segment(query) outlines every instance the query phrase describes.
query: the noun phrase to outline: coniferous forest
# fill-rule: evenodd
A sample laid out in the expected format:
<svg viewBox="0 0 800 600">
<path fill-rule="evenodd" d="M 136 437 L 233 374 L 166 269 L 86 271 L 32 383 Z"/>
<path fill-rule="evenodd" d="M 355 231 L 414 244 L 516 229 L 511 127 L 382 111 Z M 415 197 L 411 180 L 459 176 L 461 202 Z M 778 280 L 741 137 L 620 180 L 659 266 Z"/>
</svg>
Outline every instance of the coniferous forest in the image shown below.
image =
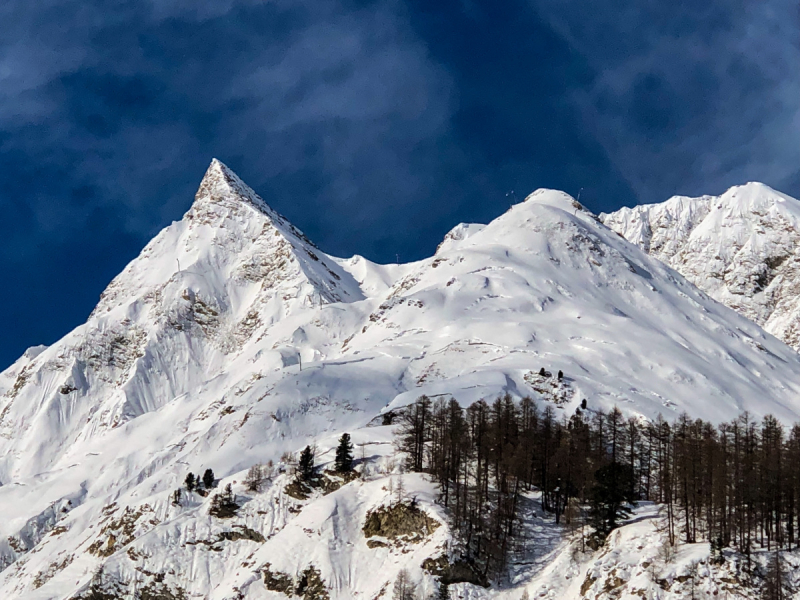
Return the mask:
<svg viewBox="0 0 800 600">
<path fill-rule="evenodd" d="M 800 542 L 800 424 L 787 428 L 771 415 L 758 420 L 745 413 L 732 422 L 716 425 L 682 415 L 675 421 L 626 419 L 617 408 L 607 412 L 587 409 L 586 404 L 569 417 L 559 415 L 551 405 L 540 411 L 530 397 L 517 402 L 507 395 L 489 403 L 480 400 L 464 410 L 455 399 L 433 401 L 423 395 L 400 415 L 397 446 L 408 455 L 408 469 L 429 473 L 440 486 L 442 503 L 448 507 L 464 555 L 484 577 L 500 573 L 506 565 L 517 536 L 523 493 L 540 490 L 542 508 L 554 514 L 558 522 L 586 523 L 592 533 L 586 542 L 596 546 L 629 514 L 631 504 L 646 499 L 662 505 L 668 543 L 709 541 L 718 558 L 726 547 L 736 548 L 748 563 L 755 549 L 795 549 Z"/>
</svg>

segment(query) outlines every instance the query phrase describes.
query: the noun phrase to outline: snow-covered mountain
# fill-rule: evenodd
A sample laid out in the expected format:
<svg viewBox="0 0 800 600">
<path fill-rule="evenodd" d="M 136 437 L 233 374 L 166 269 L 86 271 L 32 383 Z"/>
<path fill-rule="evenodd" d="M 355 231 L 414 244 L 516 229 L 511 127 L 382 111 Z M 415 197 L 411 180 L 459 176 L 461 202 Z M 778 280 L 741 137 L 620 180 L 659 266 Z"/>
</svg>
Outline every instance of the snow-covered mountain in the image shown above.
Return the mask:
<svg viewBox="0 0 800 600">
<path fill-rule="evenodd" d="M 800 355 L 761 328 L 710 298 L 670 268 L 613 232 L 565 193 L 541 189 L 488 225 L 459 225 L 448 234 L 432 258 L 406 265 L 378 265 L 358 256 L 343 260 L 325 255 L 218 161 L 213 161 L 185 218 L 163 230 L 109 286 L 88 321 L 51 346 L 32 348 L 0 376 L 0 598 L 33 600 L 83 598 L 207 599 L 280 598 L 285 576 L 320 585 L 331 599 L 377 598 L 404 567 L 423 580 L 420 563 L 447 548 L 447 528 L 428 481 L 408 474 L 405 481 L 436 526 L 419 543 L 369 544 L 360 530 L 367 513 L 389 500 L 389 475 L 399 469 L 390 426 L 380 426 L 380 413 L 407 405 L 420 395 L 452 395 L 464 404 L 505 393 L 518 397 L 529 395 L 569 416 L 586 399 L 590 407 L 618 406 L 631 415 L 675 417 L 681 410 L 712 421 L 730 420 L 744 410 L 795 421 L 800 415 Z M 363 457 L 361 477 L 326 495 L 294 498 L 282 456 L 316 442 L 321 463 L 330 462 L 335 439 L 349 430 Z M 188 472 L 200 472 L 212 467 L 223 485 L 231 483 L 242 507 L 234 519 L 220 519 L 209 514 L 210 499 L 191 493 L 175 504 L 173 494 Z M 276 462 L 272 483 L 260 493 L 245 491 L 241 481 L 251 464 Z M 563 381 L 537 375 L 541 367 L 565 372 Z"/>
<path fill-rule="evenodd" d="M 663 203 L 625 208 L 613 213 L 599 215 L 603 223 L 640 247 L 646 252 L 668 264 L 713 298 L 759 324 L 766 330 L 795 348 L 800 350 L 800 202 L 758 182 L 732 188 L 720 196 L 703 196 L 698 198 L 674 197 Z"/>
</svg>

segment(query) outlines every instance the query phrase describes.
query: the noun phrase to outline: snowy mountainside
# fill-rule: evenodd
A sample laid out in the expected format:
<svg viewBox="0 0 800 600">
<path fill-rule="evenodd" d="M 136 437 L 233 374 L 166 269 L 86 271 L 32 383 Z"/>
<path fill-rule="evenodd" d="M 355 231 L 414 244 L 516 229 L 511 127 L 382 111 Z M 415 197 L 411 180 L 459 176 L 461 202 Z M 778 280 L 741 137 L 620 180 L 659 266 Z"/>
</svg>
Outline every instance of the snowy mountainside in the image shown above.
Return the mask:
<svg viewBox="0 0 800 600">
<path fill-rule="evenodd" d="M 322 301 L 347 301 L 363 299 L 357 283 L 338 264 L 315 250 L 300 232 L 271 210 L 219 162 L 213 162 L 185 219 L 163 230 L 106 289 L 89 320 L 51 348 L 29 352 L 0 381 L 6 400 L 0 416 L 0 447 L 15 449 L 5 454 L 0 473 L 13 478 L 37 473 L 51 466 L 61 451 L 80 440 L 156 409 L 226 370 L 230 358 L 258 331 Z M 297 361 L 296 352 L 288 359 Z M 55 443 L 41 444 L 47 438 Z"/>
<path fill-rule="evenodd" d="M 751 600 L 761 597 L 763 574 L 771 554 L 765 550 L 754 553 L 752 575 L 747 574 L 743 557 L 726 549 L 724 561 L 715 560 L 707 543 L 680 543 L 670 546 L 667 540 L 663 515 L 659 514 L 658 507 L 648 503 L 641 503 L 627 522 L 613 532 L 602 547 L 594 551 L 582 544 L 579 531 L 564 533 L 553 547 L 545 547 L 541 562 L 531 569 L 525 569 L 516 575 L 508 589 L 487 591 L 468 584 L 459 584 L 451 597 L 473 600 L 519 600 L 526 591 L 529 598 L 552 600 L 689 600 L 719 598 L 730 600 Z M 796 589 L 800 580 L 798 555 L 786 552 L 785 557 L 792 586 Z M 535 527 L 541 531 L 552 530 L 553 524 L 546 519 L 534 517 Z"/>
<path fill-rule="evenodd" d="M 389 502 L 391 474 L 399 470 L 390 427 L 372 427 L 383 411 L 401 407 L 422 395 L 455 397 L 464 404 L 505 393 L 532 397 L 568 416 L 586 399 L 590 407 L 618 406 L 630 415 L 674 417 L 682 411 L 713 421 L 732 419 L 744 410 L 795 421 L 800 413 L 800 355 L 752 323 L 704 294 L 671 269 L 615 234 L 565 193 L 541 189 L 488 225 L 459 225 L 449 233 L 432 258 L 405 265 L 378 265 L 358 256 L 343 260 L 324 254 L 217 160 L 213 161 L 185 218 L 163 230 L 107 288 L 88 321 L 50 347 L 32 348 L 0 377 L 0 598 L 53 599 L 89 598 L 99 584 L 111 598 L 285 598 L 267 587 L 266 570 L 296 579 L 311 568 L 332 599 L 377 597 L 404 566 L 429 586 L 432 580 L 419 570 L 422 559 L 446 551 L 448 535 L 428 481 L 408 474 L 406 484 L 429 516 L 443 524 L 421 541 L 370 547 L 359 530 L 366 513 Z M 329 493 L 298 500 L 286 491 L 291 484 L 284 455 L 316 442 L 322 466 L 331 462 L 331 448 L 344 430 L 364 449 L 361 478 Z M 188 472 L 200 472 L 212 467 L 223 485 L 230 483 L 242 506 L 236 517 L 223 520 L 209 514 L 211 499 L 191 492 L 176 504 L 172 496 Z M 277 464 L 272 484 L 257 494 L 241 485 L 249 466 L 271 460 Z M 563 380 L 537 374 L 541 368 L 564 371 Z"/>
<path fill-rule="evenodd" d="M 674 268 L 707 294 L 759 324 L 766 330 L 795 348 L 800 350 L 800 202 L 758 182 L 732 188 L 720 196 L 704 196 L 696 198 L 677 196 L 662 203 L 625 208 L 610 214 L 601 214 L 600 218 L 605 224 L 648 253 Z"/>
<path fill-rule="evenodd" d="M 525 396 L 537 387 L 536 366 L 566 372 L 569 389 L 563 403 L 574 409 L 585 396 L 593 406 L 623 405 L 630 412 L 650 417 L 684 411 L 713 420 L 730 417 L 747 408 L 758 414 L 771 411 L 792 419 L 793 378 L 769 376 L 797 360 L 787 348 L 701 294 L 676 273 L 643 255 L 604 227 L 565 193 L 542 190 L 477 232 L 416 266 L 384 297 L 363 328 L 349 337 L 348 348 L 372 348 L 395 354 L 398 340 L 404 348 L 423 348 L 408 370 L 437 394 L 451 393 L 465 403 L 503 391 Z M 397 397 L 392 406 L 402 405 L 418 392 L 416 388 Z M 749 402 L 756 397 L 773 400 Z"/>
</svg>

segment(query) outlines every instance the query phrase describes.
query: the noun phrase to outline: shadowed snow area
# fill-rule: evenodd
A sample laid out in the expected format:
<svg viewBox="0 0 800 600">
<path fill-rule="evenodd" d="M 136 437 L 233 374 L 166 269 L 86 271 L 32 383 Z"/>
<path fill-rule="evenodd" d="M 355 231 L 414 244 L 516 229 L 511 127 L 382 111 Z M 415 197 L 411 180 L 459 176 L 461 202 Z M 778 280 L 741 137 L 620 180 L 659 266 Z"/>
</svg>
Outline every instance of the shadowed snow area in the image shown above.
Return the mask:
<svg viewBox="0 0 800 600">
<path fill-rule="evenodd" d="M 127 586 L 120 596 L 163 584 L 192 598 L 282 598 L 264 586 L 265 568 L 295 577 L 313 565 L 335 598 L 374 598 L 404 566 L 412 569 L 447 546 L 446 526 L 407 548 L 369 547 L 359 533 L 366 512 L 388 501 L 389 475 L 397 470 L 390 427 L 368 427 L 383 412 L 404 406 L 422 394 L 454 397 L 464 404 L 505 393 L 554 405 L 560 414 L 571 415 L 585 398 L 590 409 L 618 406 L 628 415 L 676 417 L 681 411 L 718 423 L 748 410 L 756 416 L 771 413 L 786 421 L 800 418 L 800 356 L 750 321 L 712 299 L 677 273 L 616 233 L 565 193 L 541 189 L 487 225 L 459 225 L 450 232 L 433 257 L 408 265 L 378 265 L 358 256 L 345 260 L 326 255 L 215 159 L 184 218 L 164 229 L 108 287 L 88 320 L 51 347 L 31 349 L 0 376 L 0 563 L 0 598 L 67 599 L 106 576 Z M 289 475 L 277 473 L 265 491 L 248 494 L 241 485 L 247 468 L 317 442 L 322 463 L 330 461 L 337 436 L 349 430 L 364 455 L 362 478 L 329 494 L 298 500 L 288 493 Z M 175 506 L 171 496 L 189 471 L 199 472 L 211 466 L 223 484 L 231 483 L 242 505 L 240 515 L 226 524 L 208 514 L 210 500 L 196 495 Z M 433 519 L 444 520 L 433 489 L 422 477 L 408 475 L 406 485 Z M 545 520 L 530 534 L 548 537 L 547 552 L 562 549 L 555 526 Z M 698 231 L 701 208 L 685 210 L 686 231 Z M 547 571 L 542 554 L 519 558 Z M 562 380 L 538 375 L 540 369 L 565 373 Z"/>
</svg>

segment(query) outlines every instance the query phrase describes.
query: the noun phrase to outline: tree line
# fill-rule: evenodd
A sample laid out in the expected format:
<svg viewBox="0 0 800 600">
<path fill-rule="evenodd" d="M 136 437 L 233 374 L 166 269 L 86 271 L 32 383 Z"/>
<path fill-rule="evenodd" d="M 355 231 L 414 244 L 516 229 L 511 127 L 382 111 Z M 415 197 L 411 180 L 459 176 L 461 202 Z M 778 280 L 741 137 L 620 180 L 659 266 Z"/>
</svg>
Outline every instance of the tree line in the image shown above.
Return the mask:
<svg viewBox="0 0 800 600">
<path fill-rule="evenodd" d="M 610 411 L 579 409 L 571 416 L 558 416 L 552 405 L 540 410 L 530 397 L 516 402 L 508 394 L 489 403 L 481 400 L 463 409 L 455 399 L 433 401 L 423 395 L 401 413 L 397 448 L 407 454 L 408 469 L 429 473 L 440 486 L 441 502 L 447 506 L 462 553 L 485 578 L 502 572 L 516 540 L 522 493 L 539 490 L 542 508 L 554 514 L 556 521 L 582 522 L 584 516 L 595 532 L 590 542 L 600 543 L 629 513 L 632 504 L 642 499 L 662 504 L 669 543 L 710 541 L 717 558 L 725 547 L 736 547 L 749 561 L 755 548 L 792 549 L 800 543 L 800 424 L 787 428 L 771 415 L 757 421 L 747 412 L 730 422 L 717 425 L 682 414 L 672 423 L 660 417 L 654 421 L 624 417 L 616 407 Z"/>
</svg>

